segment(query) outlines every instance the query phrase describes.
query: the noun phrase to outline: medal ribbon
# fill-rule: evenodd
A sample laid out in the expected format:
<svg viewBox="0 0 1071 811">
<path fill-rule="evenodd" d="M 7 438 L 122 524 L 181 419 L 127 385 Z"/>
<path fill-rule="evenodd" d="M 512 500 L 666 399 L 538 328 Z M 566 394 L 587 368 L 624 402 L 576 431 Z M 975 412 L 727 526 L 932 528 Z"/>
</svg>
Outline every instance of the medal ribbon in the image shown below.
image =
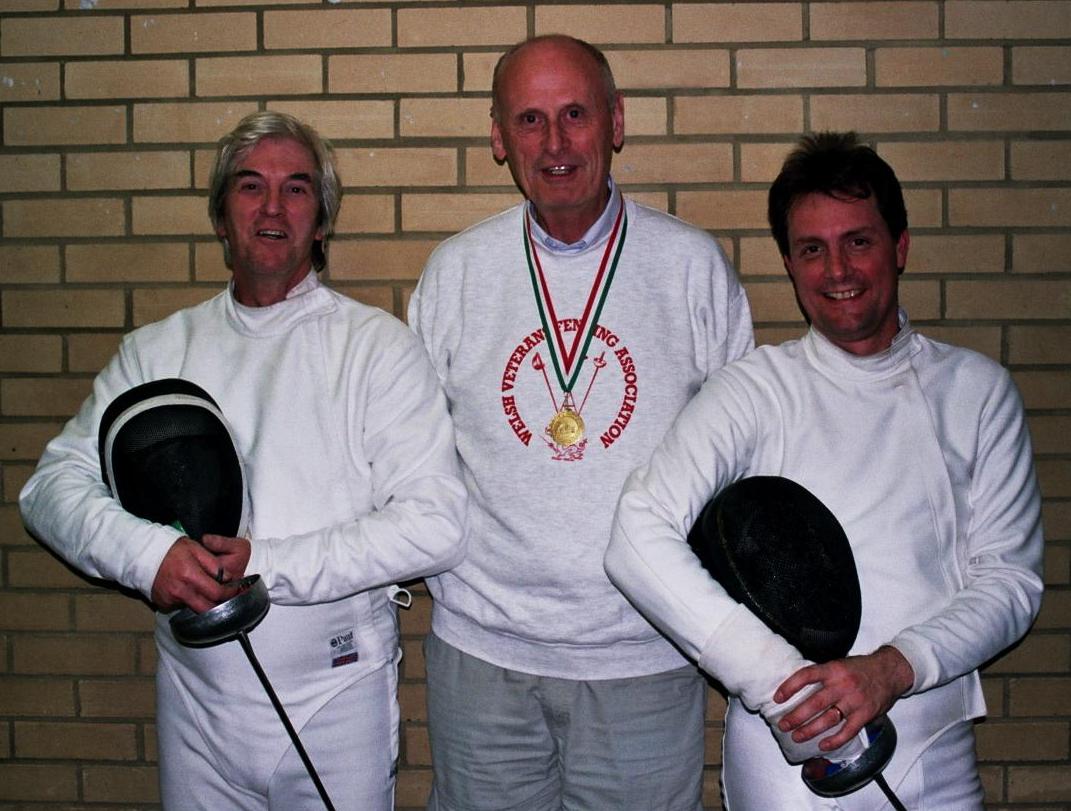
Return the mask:
<svg viewBox="0 0 1071 811">
<path fill-rule="evenodd" d="M 557 378 L 563 392 L 569 395 L 576 382 L 614 277 L 627 232 L 627 218 L 624 214 L 626 205 L 623 199 L 585 305 L 576 334 L 568 348 L 556 314 L 548 285 L 531 234 L 531 222 L 526 210 L 523 231 L 525 252 L 538 310 L 547 340 L 547 344 Z M 609 262 L 612 251 L 614 258 Z"/>
</svg>

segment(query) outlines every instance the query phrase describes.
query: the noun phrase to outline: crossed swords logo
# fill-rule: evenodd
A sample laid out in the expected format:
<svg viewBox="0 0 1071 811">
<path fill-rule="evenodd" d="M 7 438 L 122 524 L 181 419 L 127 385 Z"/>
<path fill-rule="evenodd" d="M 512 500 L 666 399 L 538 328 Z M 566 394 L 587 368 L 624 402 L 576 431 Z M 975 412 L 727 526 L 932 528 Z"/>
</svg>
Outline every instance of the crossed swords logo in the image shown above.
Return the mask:
<svg viewBox="0 0 1071 811">
<path fill-rule="evenodd" d="M 605 357 L 605 350 L 603 350 L 598 357 L 592 359 L 594 370 L 582 400 L 576 408 L 577 414 L 582 416 L 584 407 L 599 373 L 607 364 Z M 537 350 L 531 361 L 532 367 L 541 372 L 555 413 L 559 408 L 546 368 L 545 362 Z M 553 446 L 560 451 L 556 445 Z"/>
</svg>

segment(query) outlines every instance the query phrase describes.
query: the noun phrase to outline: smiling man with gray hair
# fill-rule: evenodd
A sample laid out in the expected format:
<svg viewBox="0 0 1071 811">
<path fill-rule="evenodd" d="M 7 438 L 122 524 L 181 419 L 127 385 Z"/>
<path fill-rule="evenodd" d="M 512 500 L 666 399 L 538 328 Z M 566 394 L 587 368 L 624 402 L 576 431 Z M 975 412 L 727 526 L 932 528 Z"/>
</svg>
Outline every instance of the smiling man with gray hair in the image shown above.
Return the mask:
<svg viewBox="0 0 1071 811">
<path fill-rule="evenodd" d="M 274 607 L 249 635 L 336 808 L 357 811 L 389 811 L 392 806 L 398 744 L 397 665 L 399 654 L 393 583 L 440 572 L 460 559 L 465 501 L 445 401 L 420 343 L 395 318 L 330 290 L 319 278 L 342 193 L 330 148 L 311 128 L 289 116 L 268 111 L 247 117 L 220 142 L 210 190 L 209 214 L 233 275 L 230 287 L 208 301 L 128 334 L 80 411 L 49 446 L 19 498 L 31 532 L 81 571 L 137 591 L 157 608 L 157 714 L 163 803 L 167 809 L 292 811 L 321 805 L 314 785 L 238 644 L 186 648 L 172 635 L 166 612 L 185 607 L 200 613 L 235 595 L 234 582 L 248 572 L 260 574 Z M 198 543 L 173 526 L 155 524 L 124 511 L 103 482 L 97 451 L 98 426 L 108 404 L 137 385 L 179 377 L 205 390 L 226 417 L 247 472 L 252 519 L 247 539 L 205 534 Z"/>
</svg>

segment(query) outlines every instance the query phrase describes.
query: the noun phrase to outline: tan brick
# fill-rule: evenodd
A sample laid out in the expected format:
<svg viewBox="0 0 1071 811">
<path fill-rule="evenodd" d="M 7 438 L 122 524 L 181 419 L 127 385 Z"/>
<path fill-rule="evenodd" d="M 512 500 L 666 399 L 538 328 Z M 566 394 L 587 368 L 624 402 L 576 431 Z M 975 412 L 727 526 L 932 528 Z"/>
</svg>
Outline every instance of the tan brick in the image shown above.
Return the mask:
<svg viewBox="0 0 1071 811">
<path fill-rule="evenodd" d="M 950 189 L 949 194 L 949 224 L 960 226 L 991 227 L 998 226 L 1057 227 L 1066 226 L 1071 216 L 1071 188 L 974 188 L 970 189 Z"/>
<path fill-rule="evenodd" d="M 408 724 L 405 730 L 404 740 L 405 744 L 405 764 L 410 765 L 431 766 L 431 753 L 427 727 Z"/>
<path fill-rule="evenodd" d="M 144 634 L 137 637 L 136 648 L 136 652 L 138 663 L 138 673 L 144 676 L 152 677 L 156 673 L 157 667 L 158 652 L 153 636 Z"/>
<path fill-rule="evenodd" d="M 203 235 L 211 233 L 211 224 L 208 216 L 205 197 L 135 197 L 132 202 L 132 229 L 134 234 L 143 235 L 163 235 L 194 234 Z"/>
<path fill-rule="evenodd" d="M 2 504 L 0 508 L 0 545 L 9 546 L 34 546 L 36 542 L 31 539 L 23 524 L 16 504 Z M 52 436 L 59 431 L 52 430 Z"/>
<path fill-rule="evenodd" d="M 115 803 L 153 803 L 159 801 L 158 778 L 157 768 L 150 766 L 119 765 L 115 766 L 94 765 L 82 767 L 82 783 L 85 800 L 90 803 L 110 802 Z"/>
<path fill-rule="evenodd" d="M 381 194 L 350 194 L 344 200 L 336 225 L 335 234 L 391 233 L 395 231 L 396 225 L 394 196 Z M 331 247 L 332 252 L 336 243 L 332 242 Z"/>
<path fill-rule="evenodd" d="M 45 423 L 27 423 L 5 424 L 0 421 L 0 460 L 36 461 L 40 456 L 46 443 L 60 432 L 62 425 L 53 422 Z M 11 530 L 0 522 L 0 544 L 20 544 L 25 542 L 18 537 L 20 532 L 28 543 L 28 535 L 21 528 L 21 523 L 16 510 L 10 513 L 9 519 L 11 528 L 20 527 L 18 531 Z M 0 519 L 4 514 L 0 507 Z"/>
<path fill-rule="evenodd" d="M 401 709 L 401 718 L 406 721 L 426 721 L 425 688 L 423 684 L 403 683 L 399 685 L 398 698 Z"/>
<path fill-rule="evenodd" d="M 55 588 L 59 589 L 86 588 L 86 582 L 69 568 L 58 561 L 50 554 L 38 549 L 10 550 L 8 554 L 8 573 L 10 585 L 19 588 Z"/>
<path fill-rule="evenodd" d="M 222 249 L 219 243 L 214 241 L 210 243 L 206 242 L 199 242 L 195 244 L 194 267 L 194 279 L 199 282 L 213 281 L 220 282 L 219 288 L 223 289 L 223 284 L 231 279 L 231 272 L 224 264 Z M 343 206 L 345 210 L 346 203 L 344 200 Z"/>
<path fill-rule="evenodd" d="M 1068 724 L 1056 722 L 988 722 L 976 726 L 976 733 L 978 757 L 983 761 L 1004 760 L 1019 761 L 1067 759 L 1068 753 Z"/>
<path fill-rule="evenodd" d="M 878 144 L 878 152 L 895 170 L 901 182 L 947 180 L 998 180 L 1004 177 L 1004 144 L 1000 141 L 943 141 L 939 142 L 884 142 Z"/>
<path fill-rule="evenodd" d="M 75 618 L 75 626 L 78 631 L 153 632 L 155 613 L 139 599 L 115 593 L 98 593 L 77 595 L 74 600 Z"/>
<path fill-rule="evenodd" d="M 1071 4 L 1065 0 L 977 0 L 948 0 L 945 5 L 945 25 L 947 38 L 996 39 L 1071 38 Z"/>
<path fill-rule="evenodd" d="M 189 279 L 189 248 L 183 243 L 75 244 L 66 247 L 67 280 L 74 282 L 106 282 L 185 281 Z"/>
<path fill-rule="evenodd" d="M 337 149 L 338 166 L 348 185 L 370 186 L 454 185 L 458 180 L 456 151 L 452 149 L 436 148 L 403 147 L 399 148 Z"/>
<path fill-rule="evenodd" d="M 403 231 L 457 232 L 519 202 L 520 196 L 513 194 L 434 194 L 407 193 L 402 195 L 402 227 Z"/>
<path fill-rule="evenodd" d="M 335 287 L 340 293 L 371 307 L 376 307 L 400 318 L 401 313 L 396 311 L 394 303 L 394 288 L 389 285 L 354 285 L 343 283 Z"/>
<path fill-rule="evenodd" d="M 182 104 L 165 102 L 138 104 L 134 106 L 133 121 L 134 141 L 139 142 L 176 143 L 187 142 L 215 143 L 222 136 L 232 130 L 244 116 L 256 111 L 257 107 L 254 102 L 206 102 Z"/>
<path fill-rule="evenodd" d="M 4 13 L 15 12 L 40 11 L 55 11 L 59 8 L 58 0 L 0 0 L 0 12 Z"/>
<path fill-rule="evenodd" d="M 1071 375 L 1063 371 L 1020 371 L 1012 375 L 1022 394 L 1027 409 L 1054 409 L 1066 407 L 1071 401 Z"/>
<path fill-rule="evenodd" d="M 728 42 L 799 41 L 803 33 L 801 3 L 774 3 L 757 5 L 753 3 L 703 3 L 689 4 L 677 3 L 672 6 L 672 34 L 674 43 L 703 42 Z"/>
<path fill-rule="evenodd" d="M 91 718 L 123 718 L 152 717 L 155 712 L 155 690 L 152 678 L 138 678 L 116 680 L 98 679 L 80 680 L 78 684 L 78 698 L 82 717 Z"/>
<path fill-rule="evenodd" d="M 514 183 L 508 167 L 505 163 L 499 164 L 494 160 L 490 150 L 486 147 L 478 147 L 464 149 L 465 175 L 465 186 L 507 186 L 513 189 Z"/>
<path fill-rule="evenodd" d="M 267 11 L 263 13 L 264 31 L 264 47 L 268 49 L 310 49 L 387 47 L 391 46 L 391 14 L 389 9 L 305 9 L 298 11 Z"/>
<path fill-rule="evenodd" d="M 220 292 L 216 286 L 208 287 L 175 288 L 135 290 L 133 296 L 133 316 L 134 326 L 139 326 L 159 320 L 182 308 L 192 306 L 207 300 Z"/>
<path fill-rule="evenodd" d="M 1071 234 L 1015 234 L 1013 238 L 1013 271 L 1022 273 L 1066 272 L 1068 268 L 1068 257 L 1071 257 Z"/>
<path fill-rule="evenodd" d="M 122 144 L 126 141 L 126 110 L 120 106 L 104 106 L 82 107 L 59 107 L 8 108 L 4 110 L 4 143 L 9 146 Z"/>
<path fill-rule="evenodd" d="M 74 62 L 66 64 L 64 85 L 67 98 L 79 99 L 141 98 L 150 97 L 183 97 L 189 95 L 189 69 L 186 61 L 174 60 L 102 61 L 100 62 Z"/>
<path fill-rule="evenodd" d="M 60 156 L 56 154 L 9 154 L 0 156 L 0 193 L 41 192 L 60 191 Z"/>
<path fill-rule="evenodd" d="M 138 10 L 172 8 L 186 8 L 190 4 L 185 0 L 92 0 L 94 9 L 101 10 L 134 9 Z M 64 8 L 69 10 L 84 9 L 89 0 L 63 0 Z M 203 1 L 197 5 L 204 5 Z"/>
<path fill-rule="evenodd" d="M 431 629 L 431 599 L 426 595 L 416 595 L 409 610 L 400 615 L 402 632 L 407 635 L 426 635 Z"/>
<path fill-rule="evenodd" d="M 1071 626 L 1071 591 L 1063 589 L 1060 590 L 1050 590 L 1045 596 L 1035 627 L 1041 629 L 1068 630 Z M 1062 668 L 1065 672 L 1067 667 Z"/>
<path fill-rule="evenodd" d="M 426 678 L 426 666 L 423 651 L 423 637 L 415 639 L 403 639 L 402 643 L 403 653 L 402 666 L 403 678 L 414 680 L 422 680 Z"/>
<path fill-rule="evenodd" d="M 0 55 L 6 58 L 15 57 L 39 57 L 46 56 L 122 54 L 125 46 L 124 21 L 121 16 L 97 16 L 84 18 L 66 17 L 28 18 L 8 17 L 0 22 Z"/>
<path fill-rule="evenodd" d="M 249 12 L 215 13 L 200 13 L 188 14 L 138 15 L 131 16 L 131 50 L 133 54 L 232 51 L 251 51 L 257 48 L 256 14 Z"/>
<path fill-rule="evenodd" d="M 1008 361 L 1013 364 L 1071 364 L 1071 326 L 1055 325 L 1051 326 L 1037 325 L 1010 325 L 1008 329 Z"/>
<path fill-rule="evenodd" d="M 912 235 L 907 268 L 909 273 L 939 273 L 944 274 L 967 273 L 998 273 L 1004 270 L 1004 236 L 993 234 L 974 235 L 926 234 Z"/>
<path fill-rule="evenodd" d="M 875 82 L 878 87 L 964 86 L 999 85 L 1003 80 L 1003 52 L 1000 48 L 980 47 L 904 47 L 900 48 L 876 48 L 875 53 Z"/>
<path fill-rule="evenodd" d="M 45 101 L 60 99 L 60 65 L 55 62 L 41 62 L 39 63 L 7 63 L 0 65 L 0 103 L 28 101 Z"/>
<path fill-rule="evenodd" d="M 1041 507 L 1041 519 L 1045 526 L 1045 540 L 1052 541 L 1071 540 L 1071 505 L 1066 501 L 1043 501 Z M 1035 442 L 1035 451 L 1042 452 L 1037 441 Z"/>
<path fill-rule="evenodd" d="M 1012 802 L 1056 802 L 1071 797 L 1071 771 L 1066 764 L 1056 764 L 1043 766 L 1011 766 L 1007 770 L 1008 799 Z M 1071 686 L 1067 690 L 1071 694 Z"/>
<path fill-rule="evenodd" d="M 17 378 L 0 381 L 0 401 L 3 405 L 2 411 L 5 416 L 68 416 L 74 413 L 90 392 L 91 380 L 51 378 Z"/>
<path fill-rule="evenodd" d="M 401 137 L 487 137 L 490 127 L 490 100 L 486 98 L 404 98 L 399 101 L 399 129 Z"/>
<path fill-rule="evenodd" d="M 330 93 L 397 93 L 452 92 L 458 89 L 457 58 L 450 54 L 432 53 L 428 54 L 380 54 L 332 56 L 328 58 L 328 87 Z"/>
<path fill-rule="evenodd" d="M 742 88 L 853 87 L 866 85 L 866 55 L 864 49 L 856 47 L 828 48 L 818 48 L 770 49 L 741 49 L 736 56 L 737 85 Z"/>
<path fill-rule="evenodd" d="M 55 717 L 73 717 L 75 713 L 74 686 L 70 680 L 53 678 L 34 678 L 10 676 L 0 676 L 0 715 L 20 717 L 43 716 Z"/>
<path fill-rule="evenodd" d="M 761 143 L 759 144 L 740 144 L 740 175 L 739 179 L 745 182 L 761 182 L 770 185 L 780 171 L 785 158 L 795 144 L 789 143 Z"/>
<path fill-rule="evenodd" d="M 773 239 L 768 236 L 760 237 L 740 237 L 740 251 L 735 267 L 740 274 L 749 276 L 764 275 L 769 275 L 780 278 L 785 272 L 779 252 Z"/>
<path fill-rule="evenodd" d="M 1027 418 L 1032 437 L 1034 452 L 1038 454 L 1065 454 L 1071 452 L 1071 420 L 1061 416 L 1034 415 Z M 1071 511 L 1064 512 L 1068 504 L 1061 502 L 1047 502 L 1043 505 L 1043 517 L 1047 540 L 1061 540 L 1067 535 L 1071 535 Z M 1056 521 L 1044 520 L 1046 516 L 1052 516 Z"/>
<path fill-rule="evenodd" d="M 1071 84 L 1071 47 L 1018 47 L 1012 49 L 1012 82 L 1018 85 L 1064 85 Z"/>
<path fill-rule="evenodd" d="M 729 181 L 733 179 L 733 158 L 731 145 L 723 143 L 669 143 L 665 144 L 634 144 L 626 147 L 614 161 L 614 175 L 616 180 L 622 183 L 697 183 Z"/>
<path fill-rule="evenodd" d="M 284 56 L 267 56 L 202 58 L 196 60 L 196 95 L 201 97 L 212 96 L 252 96 L 268 94 L 279 95 L 320 94 L 323 90 L 323 75 L 322 58 L 318 55 L 288 55 Z"/>
<path fill-rule="evenodd" d="M 97 634 L 93 635 L 67 635 L 20 637 L 13 640 L 14 656 L 13 660 L 15 672 L 39 674 L 119 674 L 132 672 L 134 663 L 132 640 L 128 637 Z"/>
<path fill-rule="evenodd" d="M 426 769 L 404 769 L 399 772 L 396 787 L 396 802 L 398 807 L 425 807 L 431 788 L 432 778 L 432 770 Z"/>
<path fill-rule="evenodd" d="M 920 320 L 936 319 L 941 317 L 941 291 L 940 284 L 935 281 L 906 279 L 900 282 L 899 289 L 899 299 L 913 319 Z"/>
<path fill-rule="evenodd" d="M 756 281 L 748 278 L 744 280 L 752 312 L 752 318 L 755 323 L 788 323 L 801 325 L 799 330 L 793 329 L 793 335 L 802 331 L 803 320 L 796 302 L 791 283 L 787 280 L 769 281 Z"/>
<path fill-rule="evenodd" d="M 667 103 L 665 98 L 659 97 L 642 97 L 632 96 L 624 98 L 626 142 L 630 136 L 645 135 L 658 136 L 668 134 L 667 121 Z"/>
<path fill-rule="evenodd" d="M 28 758 L 95 760 L 134 760 L 137 756 L 136 726 L 131 724 L 33 722 L 16 722 L 14 726 L 15 750 L 17 758 Z"/>
<path fill-rule="evenodd" d="M 803 127 L 803 99 L 798 95 L 763 96 L 759 95 L 734 95 L 726 96 L 677 97 L 674 102 L 674 130 L 675 134 L 798 133 Z"/>
<path fill-rule="evenodd" d="M 1059 281 L 995 281 L 949 281 L 946 288 L 947 304 L 947 314 L 948 318 L 997 319 L 1045 319 L 1068 318 L 1071 313 L 1071 283 Z"/>
<path fill-rule="evenodd" d="M 662 5 L 629 5 L 627 13 L 622 13 L 618 6 L 593 4 L 572 6 L 562 5 L 536 5 L 535 10 L 535 35 L 556 33 L 564 31 L 594 44 L 661 43 L 665 41 L 666 11 Z"/>
<path fill-rule="evenodd" d="M 10 463 L 0 463 L 0 489 L 4 495 L 3 500 L 7 502 L 14 502 L 34 470 L 34 466 L 30 464 L 22 464 Z M 14 572 L 16 560 L 23 550 L 12 549 L 8 556 L 9 584 L 16 585 Z M 6 652 L 0 665 L 0 671 L 6 670 Z"/>
<path fill-rule="evenodd" d="M 471 8 L 439 8 L 401 9 L 397 11 L 398 47 L 427 47 L 442 46 L 449 47 L 472 46 L 510 45 L 526 38 L 527 14 L 524 6 L 499 7 L 488 6 Z"/>
<path fill-rule="evenodd" d="M 62 359 L 62 344 L 59 336 L 33 335 L 0 335 L 0 372 L 53 372 L 60 371 Z"/>
<path fill-rule="evenodd" d="M 434 240 L 403 240 L 362 239 L 342 241 L 331 245 L 331 280 L 359 280 L 418 279 L 427 258 L 438 242 Z"/>
<path fill-rule="evenodd" d="M 814 40 L 935 39 L 939 34 L 938 2 L 848 2 L 838 3 L 820 2 L 810 4 L 810 38 Z"/>
<path fill-rule="evenodd" d="M 1004 792 L 1004 771 L 1002 767 L 998 766 L 993 766 L 979 765 L 978 769 L 980 781 L 982 785 L 984 796 L 983 798 L 986 803 L 996 802 L 1005 799 Z"/>
<path fill-rule="evenodd" d="M 98 152 L 69 154 L 66 163 L 67 186 L 71 191 L 166 189 L 181 189 L 190 187 L 190 160 L 188 151 L 137 151 L 133 152 Z"/>
<path fill-rule="evenodd" d="M 117 333 L 104 333 L 100 334 L 86 333 L 69 335 L 67 339 L 68 351 L 68 366 L 71 372 L 95 373 L 101 370 L 118 348 L 121 336 Z"/>
<path fill-rule="evenodd" d="M 916 94 L 882 94 L 880 98 L 870 94 L 851 95 L 824 95 L 812 96 L 810 100 L 810 129 L 815 131 L 852 129 L 866 133 L 907 132 L 912 133 L 934 131 L 940 129 L 940 101 L 938 95 Z"/>
<path fill-rule="evenodd" d="M 57 246 L 9 246 L 0 245 L 0 280 L 5 284 L 46 283 L 59 281 L 59 250 Z"/>
<path fill-rule="evenodd" d="M 942 342 L 965 347 L 986 355 L 995 361 L 1000 362 L 1002 358 L 1001 328 L 997 326 L 990 327 L 925 325 L 919 328 L 920 332 Z"/>
<path fill-rule="evenodd" d="M 122 326 L 124 321 L 124 304 L 122 291 L 106 290 L 16 290 L 3 292 L 2 308 L 2 321 L 8 327 L 95 327 Z"/>
<path fill-rule="evenodd" d="M 1045 634 L 1032 632 L 1018 645 L 986 667 L 987 674 L 1017 674 L 1066 672 L 1071 664 L 1071 638 L 1065 635 Z"/>
<path fill-rule="evenodd" d="M 1066 585 L 1071 583 L 1071 548 L 1064 546 L 1057 546 L 1049 545 L 1045 551 L 1045 581 L 1047 585 Z M 1060 464 L 1056 463 L 1043 462 L 1039 467 L 1039 478 L 1043 478 L 1041 467 L 1047 464 Z M 1063 467 L 1066 471 L 1066 463 Z M 1063 471 L 1060 475 L 1066 475 Z"/>
<path fill-rule="evenodd" d="M 1011 93 L 959 94 L 949 93 L 948 100 L 948 130 L 981 131 L 1042 131 L 1065 130 L 1071 127 L 1071 95 L 1056 93 Z"/>
<path fill-rule="evenodd" d="M 482 52 L 464 53 L 462 57 L 462 68 L 464 76 L 463 90 L 467 92 L 490 92 L 491 88 L 494 67 L 502 52 Z"/>
<path fill-rule="evenodd" d="M 384 139 L 394 137 L 394 102 L 386 100 L 342 101 L 283 101 L 268 103 L 268 109 L 291 114 L 315 127 L 322 136 L 329 139 Z"/>
<path fill-rule="evenodd" d="M 75 765 L 56 765 L 9 763 L 0 763 L 0 801 L 73 801 L 78 799 L 78 773 Z"/>
<path fill-rule="evenodd" d="M 1051 460 L 1043 459 L 1034 461 L 1038 479 L 1043 498 L 1066 498 L 1071 497 L 1071 465 L 1067 464 L 1065 460 Z M 1058 583 L 1071 581 L 1068 566 L 1061 567 L 1062 575 L 1047 564 L 1046 569 L 1046 582 Z M 1071 562 L 1071 550 L 1065 549 L 1060 551 L 1066 562 Z M 1049 574 L 1053 574 L 1053 580 L 1049 580 Z M 1054 552 L 1057 550 L 1046 550 Z"/>
<path fill-rule="evenodd" d="M 613 71 L 617 86 L 624 89 L 673 88 L 723 88 L 729 86 L 730 76 L 729 52 L 724 50 L 689 49 L 666 51 L 635 50 L 609 51 L 607 57 Z"/>
<path fill-rule="evenodd" d="M 718 231 L 737 228 L 766 228 L 766 191 L 685 191 L 677 194 L 677 216 L 700 227 Z"/>
<path fill-rule="evenodd" d="M 1011 177 L 1016 180 L 1071 180 L 1071 141 L 1014 141 L 1011 146 Z"/>
<path fill-rule="evenodd" d="M 303 5 L 318 4 L 319 0 L 280 0 L 198 0 L 197 5 L 201 7 L 228 6 L 259 6 L 286 5 Z"/>
<path fill-rule="evenodd" d="M 3 237 L 51 237 L 118 236 L 124 234 L 124 209 L 122 200 L 107 198 L 94 198 L 58 199 L 42 200 L 9 200 L 2 204 L 4 221 Z"/>
<path fill-rule="evenodd" d="M 61 595 L 11 593 L 0 593 L 0 627 L 4 630 L 27 631 L 63 631 L 71 627 L 68 597 Z"/>
</svg>

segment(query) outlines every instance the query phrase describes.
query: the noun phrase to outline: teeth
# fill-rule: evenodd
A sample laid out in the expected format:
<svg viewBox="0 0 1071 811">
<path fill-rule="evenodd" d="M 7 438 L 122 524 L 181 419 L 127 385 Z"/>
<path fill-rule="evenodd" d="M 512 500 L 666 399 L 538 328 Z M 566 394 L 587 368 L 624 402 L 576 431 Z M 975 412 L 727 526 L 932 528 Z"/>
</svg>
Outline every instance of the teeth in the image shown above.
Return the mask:
<svg viewBox="0 0 1071 811">
<path fill-rule="evenodd" d="M 825 295 L 835 300 L 844 300 L 856 297 L 860 291 L 856 290 L 848 290 L 850 291 L 829 292 Z"/>
<path fill-rule="evenodd" d="M 285 239 L 285 231 L 264 229 L 257 232 L 258 236 L 262 236 L 274 239 Z"/>
<path fill-rule="evenodd" d="M 565 174 L 572 170 L 567 166 L 554 166 L 552 167 L 548 167 L 545 171 L 551 174 L 558 175 Z"/>
</svg>

